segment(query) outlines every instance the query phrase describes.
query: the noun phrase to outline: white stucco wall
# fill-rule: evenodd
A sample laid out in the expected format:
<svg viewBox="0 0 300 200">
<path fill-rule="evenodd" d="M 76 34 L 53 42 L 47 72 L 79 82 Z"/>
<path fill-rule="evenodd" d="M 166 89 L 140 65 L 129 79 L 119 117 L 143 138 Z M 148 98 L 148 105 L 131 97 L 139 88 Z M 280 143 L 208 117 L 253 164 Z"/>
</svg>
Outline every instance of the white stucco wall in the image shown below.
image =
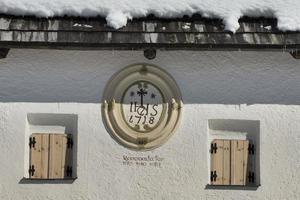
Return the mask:
<svg viewBox="0 0 300 200">
<path fill-rule="evenodd" d="M 119 200 L 148 199 L 207 199 L 211 200 L 228 199 L 289 199 L 293 200 L 300 199 L 300 105 L 300 63 L 287 53 L 273 52 L 207 52 L 165 51 L 159 52 L 155 60 L 149 61 L 144 58 L 142 52 L 132 51 L 65 51 L 43 50 L 21 50 L 13 49 L 7 58 L 0 61 L 0 144 L 0 199 L 10 200 L 83 200 L 110 199 Z M 157 65 L 164 69 L 175 78 L 182 92 L 184 104 L 183 116 L 178 130 L 165 145 L 157 149 L 146 152 L 131 151 L 117 144 L 106 131 L 101 118 L 101 100 L 104 87 L 111 76 L 126 65 L 143 62 Z M 254 137 L 258 138 L 259 154 L 260 187 L 254 190 L 205 189 L 209 179 L 209 141 L 214 133 L 209 124 L 212 119 L 230 119 L 256 121 L 259 125 Z M 39 182 L 21 181 L 26 174 L 28 135 L 34 127 L 28 119 L 28 113 L 67 114 L 78 117 L 76 130 L 77 138 L 77 179 L 73 183 L 59 182 Z M 161 167 L 147 166 L 128 166 L 123 164 L 123 156 L 157 156 L 162 159 Z M 68 119 L 64 119 L 67 125 Z"/>
</svg>

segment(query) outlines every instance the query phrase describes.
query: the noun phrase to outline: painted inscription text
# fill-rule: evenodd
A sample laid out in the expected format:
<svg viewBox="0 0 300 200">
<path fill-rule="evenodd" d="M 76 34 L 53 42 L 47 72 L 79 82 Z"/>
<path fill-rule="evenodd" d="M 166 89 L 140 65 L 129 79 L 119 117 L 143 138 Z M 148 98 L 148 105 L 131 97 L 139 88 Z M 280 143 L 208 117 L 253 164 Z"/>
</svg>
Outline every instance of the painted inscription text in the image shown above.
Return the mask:
<svg viewBox="0 0 300 200">
<path fill-rule="evenodd" d="M 162 163 L 164 159 L 164 158 L 161 157 L 157 155 L 153 156 L 147 155 L 149 156 L 131 156 L 123 155 L 123 165 L 130 166 L 136 166 L 147 167 L 145 166 L 161 168 L 162 167 Z"/>
</svg>

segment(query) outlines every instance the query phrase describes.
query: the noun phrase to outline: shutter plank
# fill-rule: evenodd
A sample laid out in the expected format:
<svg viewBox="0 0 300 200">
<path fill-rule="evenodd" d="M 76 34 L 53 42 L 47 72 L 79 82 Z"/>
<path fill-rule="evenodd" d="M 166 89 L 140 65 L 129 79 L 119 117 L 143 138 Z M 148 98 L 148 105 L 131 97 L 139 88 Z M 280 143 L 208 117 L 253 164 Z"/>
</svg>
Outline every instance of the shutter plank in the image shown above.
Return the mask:
<svg viewBox="0 0 300 200">
<path fill-rule="evenodd" d="M 247 177 L 248 165 L 249 151 L 248 153 L 249 142 L 248 140 L 244 140 L 243 142 L 244 146 L 243 153 L 243 185 L 246 185 L 247 183 Z"/>
<path fill-rule="evenodd" d="M 223 185 L 229 185 L 230 183 L 230 141 L 228 140 L 224 140 L 223 157 Z"/>
<path fill-rule="evenodd" d="M 245 142 L 247 143 L 246 141 L 242 140 L 232 140 L 231 143 L 231 185 L 245 185 L 246 183 L 246 171 L 247 161 L 246 162 L 245 159 L 247 160 L 248 156 L 247 157 L 248 146 L 245 146 Z"/>
<path fill-rule="evenodd" d="M 48 176 L 49 158 L 49 134 L 41 134 L 43 135 L 42 138 L 42 161 L 41 172 L 42 170 L 41 178 L 46 179 L 50 176 Z"/>
<path fill-rule="evenodd" d="M 66 176 L 66 170 L 65 172 L 66 163 L 67 155 L 66 157 L 67 151 L 67 137 L 68 136 L 64 135 L 62 136 L 61 137 L 62 142 L 61 157 L 61 178 L 65 178 Z"/>
<path fill-rule="evenodd" d="M 217 176 L 216 181 L 212 181 L 211 184 L 214 185 L 228 185 L 230 180 L 230 141 L 224 140 L 215 140 L 212 142 L 217 144 L 217 152 L 212 154 L 211 155 L 211 171 L 216 171 Z"/>
<path fill-rule="evenodd" d="M 231 143 L 231 185 L 242 185 L 243 179 L 242 181 L 242 177 L 243 171 L 242 173 L 243 155 L 243 151 L 241 151 L 241 143 L 237 140 L 232 140 Z"/>
<path fill-rule="evenodd" d="M 31 138 L 35 138 L 36 143 L 35 144 L 30 150 L 30 166 L 34 166 L 34 172 L 33 176 L 31 173 L 29 177 L 33 179 L 47 179 L 48 177 L 48 160 L 49 156 L 48 152 L 49 148 L 49 135 L 47 134 L 32 134 Z"/>
<path fill-rule="evenodd" d="M 223 153 L 223 142 L 217 142 L 218 150 L 218 151 L 214 157 L 214 170 L 212 171 L 216 171 L 216 173 L 217 177 L 215 182 L 213 182 L 217 185 L 222 185 L 223 183 Z"/>
<path fill-rule="evenodd" d="M 66 146 L 64 143 L 66 135 L 60 134 L 51 134 L 50 137 L 50 154 L 49 173 L 49 178 L 54 179 L 59 179 L 64 178 L 64 168 L 65 162 Z"/>
</svg>

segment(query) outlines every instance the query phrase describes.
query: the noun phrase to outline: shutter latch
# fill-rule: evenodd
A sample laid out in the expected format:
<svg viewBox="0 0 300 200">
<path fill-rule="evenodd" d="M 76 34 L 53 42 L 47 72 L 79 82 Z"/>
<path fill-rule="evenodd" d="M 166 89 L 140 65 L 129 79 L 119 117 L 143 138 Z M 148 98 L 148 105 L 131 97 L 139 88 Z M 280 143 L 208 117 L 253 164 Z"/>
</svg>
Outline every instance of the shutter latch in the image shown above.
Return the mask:
<svg viewBox="0 0 300 200">
<path fill-rule="evenodd" d="M 254 155 L 255 149 L 254 144 L 250 144 L 249 142 L 248 151 L 250 155 Z"/>
<path fill-rule="evenodd" d="M 254 183 L 255 179 L 255 177 L 254 172 L 249 172 L 248 175 L 248 179 L 250 183 Z"/>
<path fill-rule="evenodd" d="M 68 148 L 72 148 L 73 146 L 73 142 L 72 138 L 68 137 L 67 142 L 67 146 Z"/>
<path fill-rule="evenodd" d="M 30 148 L 34 148 L 36 143 L 35 137 L 30 137 L 29 140 L 29 144 Z"/>
<path fill-rule="evenodd" d="M 211 177 L 210 175 L 211 182 L 215 182 L 217 178 L 217 174 L 216 171 L 211 171 Z"/>
<path fill-rule="evenodd" d="M 66 173 L 68 177 L 72 177 L 72 167 L 71 166 L 67 166 L 66 171 Z"/>
<path fill-rule="evenodd" d="M 211 154 L 216 153 L 217 153 L 217 148 L 218 150 L 217 143 L 211 143 Z"/>
<path fill-rule="evenodd" d="M 32 165 L 30 166 L 28 171 L 30 176 L 34 176 L 35 170 L 34 165 Z"/>
</svg>

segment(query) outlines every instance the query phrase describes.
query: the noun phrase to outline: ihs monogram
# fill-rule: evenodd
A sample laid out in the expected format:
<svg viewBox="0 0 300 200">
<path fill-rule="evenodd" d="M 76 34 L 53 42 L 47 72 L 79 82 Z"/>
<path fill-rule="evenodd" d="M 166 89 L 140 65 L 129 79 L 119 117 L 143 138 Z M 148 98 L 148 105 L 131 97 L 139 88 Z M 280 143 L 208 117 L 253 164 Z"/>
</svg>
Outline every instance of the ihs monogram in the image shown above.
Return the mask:
<svg viewBox="0 0 300 200">
<path fill-rule="evenodd" d="M 155 125 L 159 120 L 161 112 L 161 105 L 158 104 L 159 99 L 157 99 L 157 93 L 160 93 L 159 92 L 152 84 L 140 82 L 136 84 L 135 84 L 130 87 L 129 97 L 130 105 L 128 118 L 126 120 L 130 125 L 132 127 L 135 129 L 145 131 L 150 129 L 155 126 Z"/>
</svg>

